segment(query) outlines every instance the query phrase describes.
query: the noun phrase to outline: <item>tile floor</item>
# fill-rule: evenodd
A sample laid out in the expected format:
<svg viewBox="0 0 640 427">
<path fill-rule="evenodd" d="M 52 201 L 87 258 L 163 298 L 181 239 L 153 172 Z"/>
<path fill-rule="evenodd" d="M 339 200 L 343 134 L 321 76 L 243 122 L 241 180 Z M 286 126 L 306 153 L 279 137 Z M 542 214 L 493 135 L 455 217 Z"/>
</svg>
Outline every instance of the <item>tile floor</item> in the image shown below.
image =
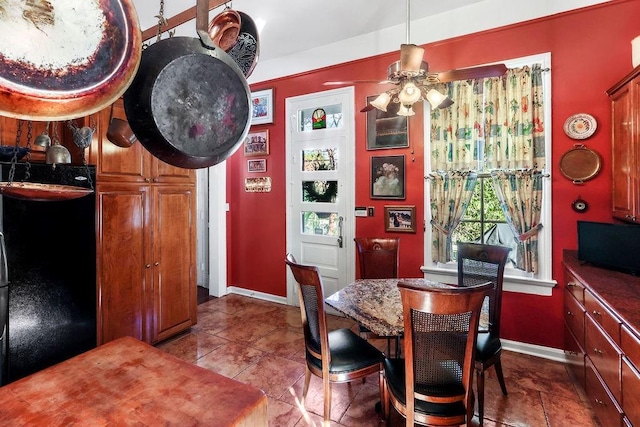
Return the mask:
<svg viewBox="0 0 640 427">
<path fill-rule="evenodd" d="M 209 300 L 198 306 L 198 322 L 190 331 L 156 346 L 185 360 L 242 382 L 249 383 L 264 390 L 268 397 L 269 426 L 308 426 L 290 391 L 291 387 L 300 397 L 304 379 L 303 339 L 299 308 L 236 295 L 227 296 Z M 598 427 L 597 423 L 580 387 L 573 383 L 565 366 L 561 363 L 505 351 L 503 355 L 503 368 L 509 395 L 505 397 L 501 393 L 493 368 L 488 371 L 485 381 L 485 426 L 543 426 L 556 427 L 565 426 Z M 373 406 L 379 399 L 377 375 L 371 375 L 364 383 L 338 384 L 333 387 L 331 426 L 367 426 L 384 425 Z M 313 376 L 305 407 L 315 425 L 321 426 L 323 405 L 321 380 Z M 357 325 L 351 320 L 337 316 L 329 316 L 329 328 L 350 327 L 357 331 Z M 404 426 L 404 419 L 392 409 L 391 426 Z M 386 340 L 378 340 L 374 343 L 383 351 L 386 347 Z M 472 421 L 478 425 L 477 414 Z"/>
</svg>

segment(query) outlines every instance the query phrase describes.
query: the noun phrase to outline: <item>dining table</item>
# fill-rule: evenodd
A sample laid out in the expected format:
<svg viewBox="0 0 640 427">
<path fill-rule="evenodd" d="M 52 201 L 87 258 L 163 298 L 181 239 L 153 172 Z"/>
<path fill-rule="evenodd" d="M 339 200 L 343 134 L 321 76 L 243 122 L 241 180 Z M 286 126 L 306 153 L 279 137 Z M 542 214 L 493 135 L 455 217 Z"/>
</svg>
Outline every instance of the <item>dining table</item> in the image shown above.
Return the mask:
<svg viewBox="0 0 640 427">
<path fill-rule="evenodd" d="M 428 288 L 456 288 L 457 284 L 449 284 L 422 278 L 394 278 L 392 279 L 357 279 L 340 290 L 325 298 L 326 304 L 341 313 L 361 324 L 379 336 L 402 336 L 404 331 L 403 320 L 403 311 L 400 293 L 397 284 L 401 281 L 419 287 Z M 488 328 L 488 298 L 485 298 L 480 318 L 479 332 Z"/>
</svg>

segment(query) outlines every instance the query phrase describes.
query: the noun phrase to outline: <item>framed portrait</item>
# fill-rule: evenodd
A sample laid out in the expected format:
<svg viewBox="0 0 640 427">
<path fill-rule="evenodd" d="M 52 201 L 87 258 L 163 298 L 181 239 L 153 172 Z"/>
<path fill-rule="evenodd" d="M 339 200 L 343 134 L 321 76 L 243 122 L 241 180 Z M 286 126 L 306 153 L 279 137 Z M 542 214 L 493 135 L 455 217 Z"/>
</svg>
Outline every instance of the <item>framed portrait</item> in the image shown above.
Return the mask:
<svg viewBox="0 0 640 427">
<path fill-rule="evenodd" d="M 385 231 L 390 232 L 402 232 L 415 233 L 416 229 L 415 206 L 384 206 Z"/>
<path fill-rule="evenodd" d="M 371 157 L 371 192 L 370 197 L 373 199 L 405 199 L 405 155 L 397 156 L 375 156 Z"/>
<path fill-rule="evenodd" d="M 249 132 L 247 135 L 243 143 L 244 151 L 245 156 L 254 156 L 269 155 L 269 134 L 268 130 L 261 130 L 263 131 Z"/>
<path fill-rule="evenodd" d="M 367 144 L 366 149 L 370 150 L 400 148 L 405 148 L 409 146 L 408 131 L 408 117 L 404 116 L 398 116 L 397 114 L 399 107 L 399 103 L 390 103 L 387 107 L 386 113 L 377 109 L 373 109 L 367 112 Z M 377 95 L 367 97 L 367 104 L 375 99 Z"/>
<path fill-rule="evenodd" d="M 266 172 L 266 159 L 250 159 L 252 160 L 247 160 L 247 171 L 250 172 Z"/>
<path fill-rule="evenodd" d="M 273 112 L 273 88 L 252 92 L 251 96 L 252 110 L 251 125 L 265 124 L 274 123 Z"/>
</svg>

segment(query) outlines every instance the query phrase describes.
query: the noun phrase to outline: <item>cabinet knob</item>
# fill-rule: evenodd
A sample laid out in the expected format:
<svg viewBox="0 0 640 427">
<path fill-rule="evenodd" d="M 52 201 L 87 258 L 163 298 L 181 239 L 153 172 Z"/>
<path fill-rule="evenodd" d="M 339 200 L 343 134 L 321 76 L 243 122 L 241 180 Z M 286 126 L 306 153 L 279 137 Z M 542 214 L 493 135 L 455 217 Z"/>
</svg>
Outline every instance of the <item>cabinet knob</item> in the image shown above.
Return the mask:
<svg viewBox="0 0 640 427">
<path fill-rule="evenodd" d="M 604 401 L 603 401 L 599 399 L 595 398 L 594 401 L 595 399 L 595 403 L 599 404 L 597 405 L 601 405 L 604 406 L 605 405 Z"/>
<path fill-rule="evenodd" d="M 145 268 L 149 268 L 152 266 L 150 264 L 146 264 L 145 267 Z"/>
<path fill-rule="evenodd" d="M 155 262 L 154 265 L 154 266 L 158 266 L 159 264 L 159 262 Z"/>
<path fill-rule="evenodd" d="M 600 355 L 604 354 L 603 353 L 602 351 L 597 348 L 594 348 L 594 353 Z"/>
<path fill-rule="evenodd" d="M 572 316 L 575 314 L 573 312 L 569 311 L 567 311 L 566 314 L 570 316 Z"/>
</svg>

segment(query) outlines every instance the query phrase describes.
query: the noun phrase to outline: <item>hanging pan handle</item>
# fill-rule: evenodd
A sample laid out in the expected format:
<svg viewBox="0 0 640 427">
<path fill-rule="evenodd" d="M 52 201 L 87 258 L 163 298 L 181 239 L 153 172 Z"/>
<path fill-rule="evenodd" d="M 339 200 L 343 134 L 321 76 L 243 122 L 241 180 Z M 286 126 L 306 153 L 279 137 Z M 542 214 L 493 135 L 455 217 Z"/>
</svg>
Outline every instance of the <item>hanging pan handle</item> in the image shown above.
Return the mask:
<svg viewBox="0 0 640 427">
<path fill-rule="evenodd" d="M 214 50 L 217 48 L 210 36 L 208 32 L 208 22 L 209 18 L 208 1 L 206 0 L 197 0 L 196 11 L 196 29 L 201 42 L 203 46 L 209 49 Z"/>
</svg>

